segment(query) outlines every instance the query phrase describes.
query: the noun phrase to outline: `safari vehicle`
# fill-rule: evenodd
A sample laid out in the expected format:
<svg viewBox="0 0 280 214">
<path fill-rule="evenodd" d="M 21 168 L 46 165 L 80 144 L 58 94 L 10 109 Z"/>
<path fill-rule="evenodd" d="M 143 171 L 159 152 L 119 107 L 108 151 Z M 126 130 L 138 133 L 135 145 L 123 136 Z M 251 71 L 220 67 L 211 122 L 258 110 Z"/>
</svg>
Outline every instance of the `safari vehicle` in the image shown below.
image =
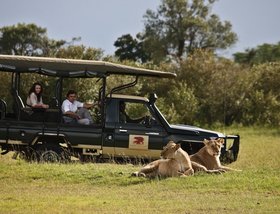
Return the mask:
<svg viewBox="0 0 280 214">
<path fill-rule="evenodd" d="M 100 161 L 108 159 L 150 160 L 159 158 L 162 148 L 171 140 L 177 143 L 181 143 L 181 147 L 190 154 L 197 152 L 202 147 L 204 138 L 224 138 L 225 142 L 221 157 L 223 161 L 232 162 L 237 159 L 240 139 L 238 135 L 225 135 L 221 133 L 187 125 L 170 125 L 156 105 L 157 96 L 152 93 L 148 98 L 136 96 L 119 94 L 122 90 L 136 85 L 139 77 L 160 78 L 175 78 L 176 74 L 172 73 L 145 69 L 98 61 L 64 59 L 0 55 L 0 73 L 5 72 L 11 76 L 11 94 L 13 102 L 12 107 L 8 107 L 3 97 L 0 101 L 1 118 L 0 123 L 0 146 L 2 155 L 12 151 L 29 161 L 67 161 L 75 157 L 81 160 L 93 160 Z M 79 78 L 92 78 L 101 82 L 97 100 L 100 104 L 99 119 L 96 123 L 90 125 L 70 124 L 63 123 L 61 107 L 63 96 L 64 81 L 69 78 L 75 80 Z M 55 95 L 53 100 L 55 104 L 43 112 L 44 116 L 41 121 L 35 121 L 31 118 L 33 109 L 25 107 L 21 95 L 21 77 L 24 74 L 45 76 L 55 78 L 56 83 L 54 89 Z M 123 123 L 120 119 L 120 105 L 124 102 L 134 113 L 140 110 L 146 115 L 142 121 Z M 133 81 L 127 84 L 122 84 L 108 91 L 107 78 L 115 75 L 122 75 L 131 76 Z"/>
</svg>

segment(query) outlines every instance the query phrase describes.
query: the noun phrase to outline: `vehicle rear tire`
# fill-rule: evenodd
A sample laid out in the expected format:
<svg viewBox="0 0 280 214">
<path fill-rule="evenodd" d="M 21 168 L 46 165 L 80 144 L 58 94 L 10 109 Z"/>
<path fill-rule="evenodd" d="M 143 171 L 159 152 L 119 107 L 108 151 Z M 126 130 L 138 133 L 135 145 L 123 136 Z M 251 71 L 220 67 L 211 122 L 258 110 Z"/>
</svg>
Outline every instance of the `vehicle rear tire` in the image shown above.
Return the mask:
<svg viewBox="0 0 280 214">
<path fill-rule="evenodd" d="M 17 152 L 19 153 L 17 154 L 19 158 L 20 159 L 24 160 L 28 162 L 38 162 L 40 157 L 40 156 L 37 152 L 36 150 L 35 150 L 31 147 L 28 146 L 23 149 Z"/>
<path fill-rule="evenodd" d="M 52 150 L 48 150 L 44 152 L 40 155 L 40 162 L 47 163 L 55 163 L 60 162 L 61 159 L 59 154 L 56 152 Z"/>
</svg>

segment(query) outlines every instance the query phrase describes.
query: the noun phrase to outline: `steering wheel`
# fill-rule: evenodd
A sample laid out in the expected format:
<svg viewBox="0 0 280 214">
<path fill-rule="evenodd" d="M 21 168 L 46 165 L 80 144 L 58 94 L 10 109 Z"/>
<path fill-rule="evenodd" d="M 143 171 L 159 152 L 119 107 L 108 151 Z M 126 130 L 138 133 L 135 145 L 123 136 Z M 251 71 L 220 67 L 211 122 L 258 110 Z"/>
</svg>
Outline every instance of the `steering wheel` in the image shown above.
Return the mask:
<svg viewBox="0 0 280 214">
<path fill-rule="evenodd" d="M 143 125 L 148 126 L 152 126 L 150 125 L 155 124 L 155 120 L 156 122 L 155 118 L 152 117 L 148 115 L 144 116 L 142 121 L 140 123 Z"/>
</svg>

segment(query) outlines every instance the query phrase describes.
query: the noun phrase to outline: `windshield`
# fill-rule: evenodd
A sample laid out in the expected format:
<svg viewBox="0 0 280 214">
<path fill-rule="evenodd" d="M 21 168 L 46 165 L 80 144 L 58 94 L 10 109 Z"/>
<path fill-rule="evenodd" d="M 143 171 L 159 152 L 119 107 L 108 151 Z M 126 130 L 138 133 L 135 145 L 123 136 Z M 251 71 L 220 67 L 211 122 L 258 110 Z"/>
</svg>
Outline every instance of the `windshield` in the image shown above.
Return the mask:
<svg viewBox="0 0 280 214">
<path fill-rule="evenodd" d="M 167 124 L 170 128 L 170 124 L 169 123 L 161 112 L 155 104 L 154 103 L 154 107 L 156 112 L 153 112 L 153 114 L 159 116 L 157 117 L 161 117 L 159 119 L 164 121 L 166 125 Z"/>
</svg>

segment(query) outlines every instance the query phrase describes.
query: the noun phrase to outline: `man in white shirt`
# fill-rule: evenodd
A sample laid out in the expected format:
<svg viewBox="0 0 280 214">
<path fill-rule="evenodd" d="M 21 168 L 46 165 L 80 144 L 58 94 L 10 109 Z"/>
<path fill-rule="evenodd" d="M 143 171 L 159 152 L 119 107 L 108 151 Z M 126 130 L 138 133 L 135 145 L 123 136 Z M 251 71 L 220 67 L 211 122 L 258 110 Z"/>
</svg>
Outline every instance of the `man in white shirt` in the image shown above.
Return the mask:
<svg viewBox="0 0 280 214">
<path fill-rule="evenodd" d="M 92 124 L 93 122 L 92 118 L 88 110 L 88 108 L 90 108 L 94 106 L 96 104 L 82 103 L 76 100 L 77 94 L 74 90 L 69 90 L 67 94 L 67 98 L 62 104 L 61 108 L 64 116 L 63 117 L 65 123 L 75 123 L 87 125 Z"/>
</svg>

